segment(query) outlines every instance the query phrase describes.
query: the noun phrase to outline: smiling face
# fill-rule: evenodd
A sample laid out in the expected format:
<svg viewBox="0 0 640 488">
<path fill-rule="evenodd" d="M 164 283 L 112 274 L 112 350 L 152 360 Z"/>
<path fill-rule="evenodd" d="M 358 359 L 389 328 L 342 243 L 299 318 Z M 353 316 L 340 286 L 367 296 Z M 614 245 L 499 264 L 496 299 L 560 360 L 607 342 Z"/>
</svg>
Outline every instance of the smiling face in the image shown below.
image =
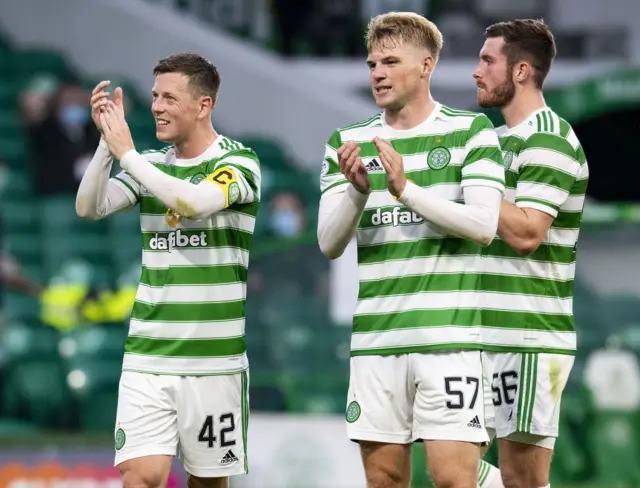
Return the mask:
<svg viewBox="0 0 640 488">
<path fill-rule="evenodd" d="M 195 96 L 189 86 L 189 78 L 181 72 L 157 74 L 152 92 L 153 96 L 152 110 L 156 123 L 156 137 L 163 142 L 179 143 L 187 138 L 194 130 L 206 111 L 210 113 L 211 97 Z"/>
<path fill-rule="evenodd" d="M 501 37 L 490 37 L 485 42 L 479 54 L 480 60 L 473 74 L 476 81 L 477 89 L 477 100 L 479 105 L 484 108 L 501 108 L 509 104 L 515 96 L 516 88 L 513 77 L 513 68 L 509 63 L 507 57 L 504 52 L 504 39 Z"/>
<path fill-rule="evenodd" d="M 415 99 L 424 87 L 425 75 L 428 76 L 428 69 L 427 64 L 433 63 L 433 60 L 424 49 L 420 49 L 411 43 L 386 38 L 385 42 L 379 42 L 372 45 L 367 60 L 370 71 L 370 79 L 373 96 L 379 108 L 398 111 Z"/>
</svg>

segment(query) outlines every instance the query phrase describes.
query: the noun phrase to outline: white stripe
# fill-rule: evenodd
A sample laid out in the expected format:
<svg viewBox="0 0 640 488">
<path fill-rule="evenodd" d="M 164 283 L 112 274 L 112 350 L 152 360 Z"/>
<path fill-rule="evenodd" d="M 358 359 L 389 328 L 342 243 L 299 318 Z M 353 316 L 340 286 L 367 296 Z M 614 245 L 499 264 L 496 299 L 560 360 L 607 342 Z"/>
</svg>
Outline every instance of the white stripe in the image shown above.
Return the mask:
<svg viewBox="0 0 640 488">
<path fill-rule="evenodd" d="M 462 170 L 462 177 L 471 177 L 475 175 L 483 177 L 497 178 L 504 182 L 505 176 L 503 167 L 493 161 L 485 159 L 482 159 L 465 166 Z"/>
<path fill-rule="evenodd" d="M 585 197 L 584 195 L 578 195 L 576 196 L 569 196 L 563 205 L 562 204 L 561 210 L 567 212 L 579 212 L 583 210 L 584 203 Z"/>
<path fill-rule="evenodd" d="M 151 304 L 166 303 L 216 303 L 242 299 L 246 297 L 246 285 L 243 283 L 233 283 L 214 285 L 167 285 L 160 287 L 153 287 L 140 283 L 136 295 L 136 300 Z"/>
<path fill-rule="evenodd" d="M 235 155 L 233 156 L 225 157 L 214 165 L 215 170 L 224 167 L 228 163 L 236 165 L 244 168 L 250 171 L 255 179 L 259 184 L 260 176 L 260 169 L 257 163 L 253 159 L 243 156 Z"/>
<path fill-rule="evenodd" d="M 390 331 L 353 334 L 351 344 L 352 351 L 382 348 L 386 348 L 419 345 L 447 345 L 459 343 L 479 343 L 481 338 L 483 344 L 505 346 L 540 348 L 544 347 L 570 351 L 576 349 L 576 336 L 574 332 L 567 333 L 519 329 L 512 329 L 480 327 L 426 327 L 414 329 L 402 329 Z"/>
<path fill-rule="evenodd" d="M 442 256 L 386 261 L 382 263 L 360 265 L 358 271 L 360 281 L 373 281 L 391 278 L 401 278 L 407 276 L 435 274 L 475 273 L 480 272 L 518 277 L 524 276 L 535 277 L 540 277 L 562 281 L 567 281 L 573 279 L 575 275 L 575 263 L 565 264 L 532 261 L 521 258 L 510 258 L 483 256 L 470 256 L 458 255 L 456 256 Z"/>
<path fill-rule="evenodd" d="M 554 218 L 558 216 L 558 211 L 553 207 L 551 207 L 542 203 L 537 202 L 525 201 L 521 201 L 516 204 L 519 208 L 531 208 L 546 213 L 550 215 Z"/>
<path fill-rule="evenodd" d="M 517 183 L 517 193 L 516 198 L 533 198 L 545 200 L 557 206 L 561 206 L 565 202 L 568 197 L 568 192 L 563 189 L 535 182 L 527 182 L 523 181 Z"/>
<path fill-rule="evenodd" d="M 243 249 L 231 247 L 219 247 L 215 248 L 187 248 L 175 249 L 171 252 L 143 251 L 143 265 L 149 268 L 167 268 L 171 266 L 206 266 L 230 264 L 238 264 L 248 267 L 249 259 L 249 253 Z"/>
<path fill-rule="evenodd" d="M 568 229 L 550 228 L 548 233 L 543 241 L 544 243 L 560 245 L 567 246 L 573 246 L 577 241 L 579 233 L 579 229 Z"/>
<path fill-rule="evenodd" d="M 238 337 L 243 335 L 245 323 L 244 319 L 229 321 L 189 322 L 166 322 L 142 321 L 131 318 L 129 331 L 129 335 L 165 339 L 202 339 Z"/>
<path fill-rule="evenodd" d="M 424 238 L 443 238 L 445 235 L 430 227 L 428 223 L 423 222 L 411 224 L 394 226 L 390 224 L 357 230 L 357 239 L 358 245 L 368 245 L 384 243 L 413 241 Z M 409 210 L 405 208 L 401 212 L 408 212 Z"/>
<path fill-rule="evenodd" d="M 114 184 L 123 191 L 131 203 L 137 202 L 139 194 L 139 190 L 139 186 L 133 185 L 130 187 L 118 179 L 114 178 L 110 178 L 109 184 Z M 132 192 L 131 188 L 138 192 L 136 193 Z"/>
<path fill-rule="evenodd" d="M 552 297 L 473 291 L 451 291 L 447 292 L 421 292 L 412 294 L 363 299 L 359 300 L 356 309 L 356 315 L 366 315 L 385 314 L 413 310 L 475 309 L 506 310 L 514 312 L 532 312 L 570 315 L 572 311 L 572 298 L 562 299 Z"/>
<path fill-rule="evenodd" d="M 426 194 L 440 198 L 450 200 L 458 200 L 462 199 L 462 192 L 459 183 L 444 183 L 424 188 L 423 190 Z M 404 206 L 396 200 L 395 201 L 387 189 L 380 191 L 373 191 L 368 198 L 365 209 L 376 209 L 380 207 L 395 206 Z"/>
<path fill-rule="evenodd" d="M 245 370 L 248 366 L 248 361 L 245 353 L 239 356 L 219 358 L 203 358 L 191 357 L 187 358 L 179 357 L 160 357 L 125 353 L 123 363 L 123 370 L 162 374 L 183 375 L 204 375 L 239 372 Z"/>
<path fill-rule="evenodd" d="M 574 159 L 563 153 L 558 152 L 551 149 L 536 147 L 537 148 L 524 149 L 517 158 L 521 160 L 521 168 L 526 165 L 535 166 L 540 166 L 549 168 L 560 171 L 569 175 L 577 175 L 581 165 Z"/>
<path fill-rule="evenodd" d="M 178 223 L 176 228 L 171 227 L 166 220 L 165 215 L 161 215 L 141 214 L 140 220 L 143 232 L 169 232 L 178 229 L 220 229 L 225 228 L 249 232 L 253 232 L 255 224 L 255 217 L 237 212 L 225 210 L 200 220 L 195 220 L 184 218 Z"/>
</svg>

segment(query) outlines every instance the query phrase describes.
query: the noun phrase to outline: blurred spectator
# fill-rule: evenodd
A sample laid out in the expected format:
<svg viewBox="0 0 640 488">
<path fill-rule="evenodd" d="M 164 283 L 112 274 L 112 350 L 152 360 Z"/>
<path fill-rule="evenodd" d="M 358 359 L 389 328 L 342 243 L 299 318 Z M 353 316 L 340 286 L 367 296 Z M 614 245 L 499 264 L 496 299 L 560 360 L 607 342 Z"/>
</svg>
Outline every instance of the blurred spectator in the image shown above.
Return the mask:
<svg viewBox="0 0 640 488">
<path fill-rule="evenodd" d="M 273 236 L 283 238 L 294 238 L 299 236 L 305 229 L 306 222 L 303 205 L 298 195 L 290 192 L 280 192 L 273 197 L 269 214 L 269 228 L 268 233 Z"/>
<path fill-rule="evenodd" d="M 354 57 L 360 53 L 364 52 L 364 27 L 361 22 L 359 13 L 360 9 L 360 0 L 315 0 L 313 10 L 313 20 L 311 28 L 311 37 L 314 43 L 313 50 L 315 55 L 325 57 L 340 52 L 344 55 Z"/>
<path fill-rule="evenodd" d="M 58 81 L 54 76 L 46 74 L 41 74 L 33 77 L 26 87 L 20 94 L 20 105 L 23 122 L 26 126 L 31 126 L 36 125 L 44 121 L 51 109 L 51 105 L 59 85 Z"/>
<path fill-rule="evenodd" d="M 89 95 L 80 85 L 61 85 L 56 94 L 45 117 L 34 122 L 28 122 L 28 133 L 31 145 L 32 172 L 34 180 L 34 188 L 37 195 L 48 195 L 75 194 L 79 182 L 99 140 L 100 135 L 90 118 Z"/>
</svg>

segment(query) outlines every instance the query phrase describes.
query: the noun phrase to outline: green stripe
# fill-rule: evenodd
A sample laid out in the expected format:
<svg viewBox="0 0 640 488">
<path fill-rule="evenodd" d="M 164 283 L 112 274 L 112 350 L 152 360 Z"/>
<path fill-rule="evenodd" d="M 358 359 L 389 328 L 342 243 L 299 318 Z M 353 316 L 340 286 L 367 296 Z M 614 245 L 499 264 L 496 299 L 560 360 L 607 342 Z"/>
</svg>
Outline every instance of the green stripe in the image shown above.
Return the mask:
<svg viewBox="0 0 640 488">
<path fill-rule="evenodd" d="M 394 347 L 389 347 L 387 346 L 378 348 L 357 350 L 352 350 L 350 356 L 354 357 L 372 355 L 394 355 L 418 353 L 436 351 L 463 350 L 486 350 L 481 344 L 469 342 L 463 342 L 461 343 L 450 343 L 431 345 L 422 345 L 420 344 Z"/>
<path fill-rule="evenodd" d="M 480 460 L 480 467 L 479 471 L 478 482 L 481 488 L 485 482 L 488 476 L 490 471 L 490 467 L 488 463 L 484 460 Z"/>
<path fill-rule="evenodd" d="M 565 282 L 557 280 L 538 277 L 480 273 L 430 273 L 417 275 L 388 278 L 384 279 L 360 282 L 359 295 L 360 299 L 406 295 L 423 292 L 428 293 L 466 291 L 475 291 L 480 289 L 480 282 L 482 278 L 482 290 L 488 292 L 567 298 L 573 296 L 573 280 Z"/>
<path fill-rule="evenodd" d="M 576 180 L 574 176 L 558 170 L 544 166 L 540 166 L 533 164 L 529 164 L 521 168 L 518 183 L 526 182 L 530 182 L 542 185 L 546 185 L 569 192 L 572 188 Z"/>
<path fill-rule="evenodd" d="M 138 301 L 135 301 L 131 315 L 132 319 L 148 321 L 169 322 L 203 322 L 236 320 L 244 318 L 245 304 L 245 299 L 222 302 L 171 303 L 151 304 Z"/>
<path fill-rule="evenodd" d="M 464 162 L 463 166 L 466 167 L 479 161 L 483 160 L 487 160 L 492 162 L 502 167 L 502 157 L 501 152 L 498 146 L 479 146 L 471 149 L 467 155 Z"/>
<path fill-rule="evenodd" d="M 484 344 L 482 348 L 484 351 L 500 353 L 523 353 L 557 354 L 574 356 L 576 353 L 576 349 L 564 349 L 549 347 L 534 346 L 498 345 L 488 345 Z"/>
<path fill-rule="evenodd" d="M 528 416 L 526 426 L 526 432 L 531 433 L 532 431 L 532 424 L 535 405 L 537 386 L 538 362 L 539 354 L 532 354 L 533 369 L 532 378 L 531 395 L 529 405 Z"/>
<path fill-rule="evenodd" d="M 540 114 L 536 114 L 537 124 L 537 130 L 538 132 L 542 130 L 542 126 Z"/>
<path fill-rule="evenodd" d="M 328 142 L 327 141 L 327 145 L 336 151 L 339 149 L 342 144 L 341 139 L 341 135 L 339 131 L 334 131 L 331 136 Z"/>
<path fill-rule="evenodd" d="M 205 245 L 200 247 L 212 248 L 221 247 L 233 247 L 242 249 L 248 251 L 250 247 L 252 238 L 252 233 L 236 229 L 219 228 L 213 229 L 179 229 L 180 235 L 191 239 L 192 236 L 197 236 L 200 243 L 205 243 Z M 150 243 L 152 239 L 159 238 L 168 239 L 170 234 L 177 231 L 169 232 L 142 232 L 143 246 L 144 250 L 150 252 L 167 252 L 167 250 L 157 250 L 155 251 L 150 248 Z M 205 241 L 201 240 L 204 235 Z M 183 246 L 187 248 L 192 246 Z"/>
<path fill-rule="evenodd" d="M 249 413 L 249 380 L 247 371 L 243 371 L 241 374 L 242 389 L 241 398 L 241 416 L 244 457 L 244 469 L 245 474 L 248 473 L 248 435 Z"/>
<path fill-rule="evenodd" d="M 246 352 L 245 337 L 238 337 L 219 339 L 183 339 L 179 340 L 175 339 L 163 339 L 135 336 L 130 335 L 125 344 L 125 352 L 135 354 L 151 356 L 170 357 L 193 357 L 210 358 L 230 356 L 238 356 Z"/>
<path fill-rule="evenodd" d="M 357 122 L 351 125 L 344 127 L 340 129 L 341 132 L 357 128 L 365 127 L 371 124 L 377 120 L 381 118 L 381 114 L 379 113 L 370 118 L 362 121 Z"/>
<path fill-rule="evenodd" d="M 401 155 L 406 156 L 425 153 L 437 147 L 443 146 L 451 150 L 458 148 L 464 148 L 468 139 L 470 138 L 470 133 L 469 129 L 458 129 L 445 134 L 426 135 L 411 137 L 394 139 L 392 138 L 388 140 L 396 151 Z M 360 157 L 363 158 L 379 156 L 379 151 L 373 142 L 367 141 L 358 143 L 360 150 Z"/>
<path fill-rule="evenodd" d="M 137 192 L 131 187 L 129 183 L 117 176 L 114 176 L 114 178 L 126 186 L 131 192 L 135 197 L 138 202 L 140 199 L 138 192 Z"/>
<path fill-rule="evenodd" d="M 552 202 L 540 198 L 528 197 L 516 197 L 515 202 L 518 203 L 523 203 L 527 202 L 534 203 L 546 206 L 552 209 L 557 212 L 560 207 Z"/>
<path fill-rule="evenodd" d="M 560 136 L 564 138 L 567 138 L 571 130 L 571 127 L 569 123 L 565 120 L 560 118 Z"/>
<path fill-rule="evenodd" d="M 556 133 L 555 126 L 554 117 L 552 113 L 550 112 L 546 112 L 548 117 L 549 117 L 550 127 L 550 132 L 555 133 Z"/>
<path fill-rule="evenodd" d="M 523 330 L 549 331 L 559 333 L 569 333 L 574 332 L 574 319 L 572 315 L 548 314 L 537 312 L 525 312 L 506 310 L 482 310 L 470 308 L 446 309 L 426 309 L 408 310 L 389 313 L 367 314 L 356 314 L 353 319 L 353 333 L 379 332 L 403 329 L 416 329 L 424 327 L 459 327 L 484 326 L 503 329 L 513 329 L 515 324 L 521 324 Z M 509 304 L 505 304 L 506 309 Z"/>
<path fill-rule="evenodd" d="M 517 421 L 516 430 L 520 432 L 526 408 L 526 400 L 528 381 L 529 354 L 522 354 L 521 359 L 520 378 L 517 413 Z"/>
<path fill-rule="evenodd" d="M 206 285 L 227 284 L 241 282 L 245 283 L 247 279 L 247 270 L 243 265 L 232 265 L 194 266 L 172 266 L 171 268 L 155 269 L 149 269 L 143 265 L 140 283 L 154 287 L 160 287 L 170 285 Z"/>
<path fill-rule="evenodd" d="M 480 253 L 481 247 L 472 242 L 464 239 L 452 237 L 429 239 L 421 239 L 410 241 L 395 243 L 384 243 L 369 245 L 360 245 L 358 248 L 358 260 L 359 264 L 368 264 L 381 263 L 386 261 L 426 257 L 445 256 L 476 256 Z"/>
<path fill-rule="evenodd" d="M 582 211 L 572 212 L 564 212 L 560 211 L 557 216 L 552 223 L 551 228 L 560 229 L 578 229 L 580 226 L 582 218 Z"/>
<path fill-rule="evenodd" d="M 578 162 L 576 151 L 570 143 L 565 139 L 556 134 L 544 132 L 533 133 L 527 140 L 525 150 L 534 149 L 545 149 L 560 153 Z"/>
<path fill-rule="evenodd" d="M 141 203 L 140 210 L 141 215 L 164 215 L 167 210 L 167 206 L 156 198 L 152 196 L 142 196 L 140 200 Z M 235 204 L 229 209 L 223 212 L 236 212 L 254 217 L 257 215 L 259 207 L 259 202 L 251 202 L 253 203 L 241 204 Z"/>
</svg>

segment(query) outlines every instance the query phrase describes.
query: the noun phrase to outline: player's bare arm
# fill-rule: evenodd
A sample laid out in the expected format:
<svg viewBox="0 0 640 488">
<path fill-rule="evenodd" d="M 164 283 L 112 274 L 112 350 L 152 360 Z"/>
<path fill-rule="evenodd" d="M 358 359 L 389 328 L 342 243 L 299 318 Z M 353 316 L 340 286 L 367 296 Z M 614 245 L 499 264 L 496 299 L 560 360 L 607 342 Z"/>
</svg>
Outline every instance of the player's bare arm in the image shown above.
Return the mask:
<svg viewBox="0 0 640 488">
<path fill-rule="evenodd" d="M 389 191 L 394 197 L 398 198 L 404 191 L 407 183 L 402 156 L 396 152 L 392 145 L 388 142 L 376 137 L 373 141 L 379 151 L 381 164 L 382 164 L 387 174 L 388 187 Z"/>
<path fill-rule="evenodd" d="M 521 208 L 503 199 L 501 204 L 499 221 L 498 226 L 498 233 L 512 249 L 520 255 L 525 256 L 531 254 L 539 247 L 553 222 L 554 217 L 545 212 L 531 208 Z"/>
<path fill-rule="evenodd" d="M 359 158 L 360 148 L 356 141 L 350 141 L 343 144 L 337 152 L 339 165 L 342 173 L 353 186 L 361 193 L 366 194 L 370 193 L 371 189 L 370 183 L 368 177 L 368 173 L 361 159 Z"/>
<path fill-rule="evenodd" d="M 121 167 L 131 175 L 167 206 L 183 217 L 198 220 L 209 216 L 222 210 L 229 205 L 229 197 L 224 190 L 224 186 L 214 184 L 204 181 L 197 185 L 166 174 L 149 162 L 136 151 L 129 128 L 125 120 L 124 111 L 112 102 L 108 102 L 100 116 L 100 122 L 103 129 L 103 136 L 115 158 L 120 160 Z M 234 170 L 228 169 L 235 175 Z"/>
</svg>

